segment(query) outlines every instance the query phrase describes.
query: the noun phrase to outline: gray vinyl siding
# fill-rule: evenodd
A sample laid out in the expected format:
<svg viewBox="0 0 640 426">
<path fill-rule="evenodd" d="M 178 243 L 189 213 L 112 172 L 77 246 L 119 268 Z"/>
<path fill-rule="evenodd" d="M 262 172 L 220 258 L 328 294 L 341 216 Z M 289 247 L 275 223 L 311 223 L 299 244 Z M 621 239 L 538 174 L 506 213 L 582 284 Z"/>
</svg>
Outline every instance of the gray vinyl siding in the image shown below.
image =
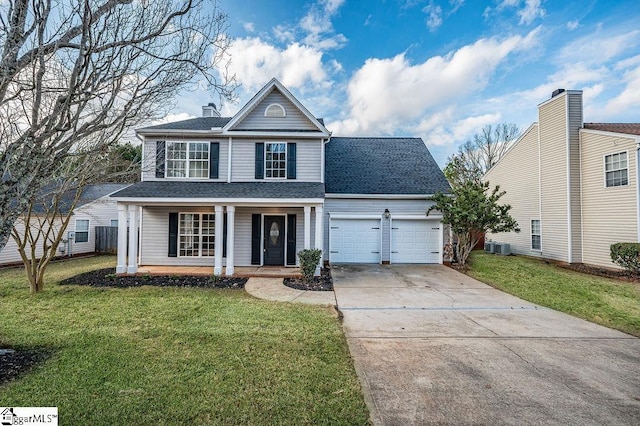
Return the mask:
<svg viewBox="0 0 640 426">
<path fill-rule="evenodd" d="M 323 145 L 321 140 L 304 140 L 286 139 L 277 139 L 277 142 L 296 142 L 296 181 L 303 181 L 318 182 L 322 181 L 322 166 L 321 162 Z M 232 142 L 232 181 L 236 182 L 255 181 L 255 144 L 259 142 L 271 142 L 271 140 L 261 139 L 238 139 L 234 138 Z"/>
<path fill-rule="evenodd" d="M 567 97 L 565 93 L 539 106 L 539 144 L 540 160 L 541 224 L 543 244 L 542 251 L 542 257 L 561 261 L 569 262 L 568 254 L 567 179 L 567 118 L 566 103 Z"/>
<path fill-rule="evenodd" d="M 110 226 L 111 219 L 118 219 L 117 204 L 107 196 L 98 199 L 90 203 L 83 205 L 75 210 L 64 233 L 65 240 L 68 232 L 75 231 L 75 224 L 76 220 L 89 220 L 89 226 L 88 241 L 83 243 L 76 243 L 71 240 L 71 253 L 75 255 L 86 253 L 91 253 L 95 251 L 95 226 Z M 17 246 L 11 237 L 7 244 L 0 252 L 0 265 L 21 262 L 21 258 L 17 250 Z M 19 219 L 15 226 L 20 232 L 24 231 L 24 223 Z M 41 257 L 43 253 L 39 243 L 36 252 L 36 257 Z M 56 227 L 58 230 L 62 222 L 56 219 Z M 56 255 L 65 255 L 59 249 Z M 62 242 L 59 247 L 67 247 Z M 37 226 L 32 225 L 33 230 L 37 229 Z"/>
<path fill-rule="evenodd" d="M 583 109 L 581 92 L 568 91 L 568 113 L 570 156 L 571 217 L 572 237 L 572 258 L 569 262 L 576 263 L 582 262 L 582 257 L 581 200 L 580 196 L 581 192 L 580 187 L 581 183 L 580 178 L 581 169 L 580 148 L 580 136 L 579 131 L 582 126 L 583 119 L 582 114 Z"/>
<path fill-rule="evenodd" d="M 637 215 L 636 199 L 638 192 L 636 177 L 636 143 L 634 139 L 629 137 L 605 135 L 584 130 L 581 132 L 582 144 L 582 180 L 583 234 L 584 238 L 583 253 L 583 263 L 613 268 L 618 267 L 611 261 L 609 245 L 618 242 L 638 242 Z M 627 151 L 628 171 L 628 186 L 606 187 L 605 178 L 604 156 Z"/>
<path fill-rule="evenodd" d="M 501 190 L 507 191 L 505 195 L 501 198 L 501 202 L 512 206 L 510 213 L 518 223 L 521 233 L 511 232 L 494 234 L 487 233 L 486 238 L 498 242 L 510 244 L 512 252 L 531 256 L 540 256 L 542 252 L 531 250 L 531 220 L 540 218 L 540 203 L 538 149 L 538 124 L 533 124 L 515 143 L 503 158 L 485 175 L 484 179 L 490 183 L 491 187 L 499 185 Z M 544 247 L 546 241 L 542 236 L 542 246 Z"/>
<path fill-rule="evenodd" d="M 245 117 L 240 122 L 233 130 L 280 130 L 284 129 L 289 130 L 317 130 L 316 126 L 292 103 L 276 89 L 274 88 L 272 92 L 268 95 Z M 281 118 L 267 117 L 264 116 L 265 110 L 269 105 L 274 103 L 279 104 L 285 109 L 286 116 Z"/>
<path fill-rule="evenodd" d="M 191 137 L 178 137 L 174 135 L 167 135 L 163 136 L 156 136 L 149 138 L 145 138 L 143 145 L 143 157 L 142 180 L 149 181 L 160 180 L 155 176 L 156 160 L 156 145 L 157 141 L 172 141 L 217 142 L 220 144 L 219 159 L 219 175 L 218 179 L 212 179 L 212 181 L 226 181 L 228 172 L 228 138 L 213 138 Z M 173 178 L 170 180 L 177 180 Z"/>
<path fill-rule="evenodd" d="M 326 198 L 324 210 L 324 252 L 323 256 L 325 261 L 329 261 L 329 240 L 330 222 L 329 218 L 331 213 L 343 213 L 367 215 L 379 215 L 382 220 L 382 252 L 381 256 L 383 262 L 390 261 L 390 220 L 383 218 L 384 210 L 388 208 L 392 216 L 395 215 L 424 215 L 428 209 L 433 203 L 426 200 L 426 195 L 424 200 L 400 200 L 378 199 L 346 199 Z M 447 237 L 446 231 L 444 236 Z"/>
<path fill-rule="evenodd" d="M 168 241 L 169 213 L 173 212 L 186 213 L 214 213 L 214 206 L 188 207 L 175 206 L 177 207 L 144 207 L 142 215 L 143 232 L 141 233 L 140 260 L 140 265 L 194 266 L 209 266 L 214 267 L 214 257 L 168 257 Z M 251 266 L 251 240 L 252 214 L 296 214 L 296 252 L 302 250 L 304 246 L 304 213 L 303 208 L 265 208 L 237 207 L 235 213 L 234 266 Z M 311 216 L 311 247 L 314 247 L 315 224 L 313 210 Z M 226 265 L 226 259 L 223 259 L 223 265 Z"/>
</svg>

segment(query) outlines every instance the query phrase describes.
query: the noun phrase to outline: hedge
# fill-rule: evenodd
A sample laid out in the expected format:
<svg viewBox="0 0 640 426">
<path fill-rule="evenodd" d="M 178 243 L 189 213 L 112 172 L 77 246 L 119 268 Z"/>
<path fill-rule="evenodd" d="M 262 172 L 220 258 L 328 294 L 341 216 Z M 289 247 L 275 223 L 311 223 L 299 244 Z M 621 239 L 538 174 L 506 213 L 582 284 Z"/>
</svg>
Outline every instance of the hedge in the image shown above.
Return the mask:
<svg viewBox="0 0 640 426">
<path fill-rule="evenodd" d="M 614 243 L 610 247 L 611 258 L 613 262 L 634 274 L 640 274 L 640 243 Z"/>
</svg>

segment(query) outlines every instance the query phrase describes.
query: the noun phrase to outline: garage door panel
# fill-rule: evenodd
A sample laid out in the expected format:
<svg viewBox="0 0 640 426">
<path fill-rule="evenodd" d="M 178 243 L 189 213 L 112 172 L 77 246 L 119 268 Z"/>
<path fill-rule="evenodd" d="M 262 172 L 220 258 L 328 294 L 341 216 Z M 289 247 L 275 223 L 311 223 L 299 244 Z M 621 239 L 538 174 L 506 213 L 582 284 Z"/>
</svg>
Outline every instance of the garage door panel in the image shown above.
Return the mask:
<svg viewBox="0 0 640 426">
<path fill-rule="evenodd" d="M 330 261 L 333 263 L 380 263 L 380 219 L 360 219 L 354 218 L 352 219 L 331 219 L 330 236 Z"/>
<path fill-rule="evenodd" d="M 392 228 L 391 263 L 439 263 L 440 255 L 440 224 L 431 220 L 409 219 L 398 219 L 393 221 Z"/>
</svg>

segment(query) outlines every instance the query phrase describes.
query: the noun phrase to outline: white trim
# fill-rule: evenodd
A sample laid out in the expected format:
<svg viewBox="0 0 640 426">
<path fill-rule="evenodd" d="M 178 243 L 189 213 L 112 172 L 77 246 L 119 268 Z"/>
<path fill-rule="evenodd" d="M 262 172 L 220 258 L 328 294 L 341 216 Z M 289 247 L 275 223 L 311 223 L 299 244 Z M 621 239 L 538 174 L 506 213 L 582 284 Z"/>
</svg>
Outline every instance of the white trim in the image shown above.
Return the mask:
<svg viewBox="0 0 640 426">
<path fill-rule="evenodd" d="M 324 198 L 339 199 L 411 199 L 424 200 L 434 195 L 435 194 L 344 194 L 326 193 Z"/>
<path fill-rule="evenodd" d="M 164 179 L 170 180 L 172 181 L 178 179 L 191 181 L 195 179 L 208 181 L 210 180 L 211 160 L 211 141 L 205 140 L 200 141 L 186 140 L 177 141 L 173 140 L 165 140 L 165 156 L 164 165 L 165 172 Z M 201 177 L 193 178 L 189 177 L 190 162 L 205 161 L 201 159 L 190 159 L 189 156 L 191 150 L 190 147 L 191 144 L 207 144 L 207 157 L 206 177 Z M 187 146 L 186 155 L 186 159 L 175 159 L 169 160 L 168 158 L 169 144 L 177 144 L 175 143 L 186 144 Z M 177 177 L 169 176 L 169 172 L 168 161 L 185 161 L 186 168 L 185 168 L 185 177 Z"/>
<path fill-rule="evenodd" d="M 640 181 L 640 169 L 639 165 L 640 161 L 640 139 L 638 139 L 636 143 L 636 156 L 635 160 L 636 178 L 635 184 L 636 186 L 636 205 L 637 213 L 636 211 L 637 227 L 637 241 L 640 242 Z"/>
<path fill-rule="evenodd" d="M 537 252 L 541 252 L 542 250 L 542 221 L 539 219 L 535 219 L 531 218 L 529 222 L 530 228 L 530 242 L 529 246 L 531 251 Z M 533 241 L 532 236 L 536 236 L 540 237 L 540 248 L 537 248 L 537 249 L 533 247 Z M 539 227 L 539 234 L 533 234 L 533 222 L 537 220 Z"/>
<path fill-rule="evenodd" d="M 217 238 L 215 226 L 215 218 L 216 212 L 215 210 L 212 212 L 204 212 L 182 211 L 178 211 L 178 222 L 177 245 L 177 258 L 182 258 L 189 259 L 198 258 L 215 259 L 215 241 L 217 241 Z M 199 232 L 197 235 L 199 239 L 199 247 L 197 256 L 191 255 L 180 255 L 180 237 L 182 236 L 181 231 L 181 215 L 199 215 Z M 202 255 L 202 223 L 202 215 L 214 215 L 214 256 L 206 256 Z"/>
<path fill-rule="evenodd" d="M 320 139 L 321 149 L 321 168 L 320 181 L 325 184 L 325 150 L 326 152 L 325 144 L 330 140 L 328 139 Z"/>
<path fill-rule="evenodd" d="M 567 203 L 567 236 L 568 246 L 567 259 L 568 263 L 573 263 L 573 243 L 572 239 L 573 235 L 572 224 L 571 180 L 571 156 L 569 112 L 569 99 L 568 92 L 564 91 L 568 94 L 565 97 L 565 118 L 566 124 L 565 128 L 566 146 L 566 183 L 567 187 L 566 191 Z"/>
<path fill-rule="evenodd" d="M 584 128 L 584 127 L 580 129 L 581 134 L 582 132 L 591 133 L 597 135 L 607 136 L 621 138 L 625 138 L 632 139 L 636 141 L 636 143 L 640 143 L 640 136 L 638 135 L 626 133 L 621 133 L 617 132 L 607 131 L 592 129 Z"/>
<path fill-rule="evenodd" d="M 543 232 L 542 202 L 542 192 L 541 188 L 542 184 L 542 178 L 541 155 L 540 129 L 539 124 L 538 123 L 538 134 L 537 138 L 538 150 L 538 195 L 539 209 L 539 213 L 538 217 L 540 218 L 541 222 L 541 248 L 540 252 L 542 255 L 542 241 L 543 237 L 542 236 Z M 539 109 L 538 112 L 539 115 Z"/>
<path fill-rule="evenodd" d="M 227 219 L 227 223 L 225 224 L 227 229 L 227 250 L 225 274 L 228 275 L 234 275 L 235 251 L 235 206 L 226 206 Z"/>
<path fill-rule="evenodd" d="M 339 213 L 329 212 L 330 219 L 382 219 L 382 214 L 369 214 L 347 213 Z"/>
<path fill-rule="evenodd" d="M 230 183 L 232 178 L 232 151 L 233 145 L 232 141 L 233 137 L 229 136 L 228 141 L 227 170 L 227 183 Z"/>
<path fill-rule="evenodd" d="M 185 140 L 191 140 L 195 137 L 200 137 L 221 138 L 241 136 L 258 136 L 262 138 L 268 138 L 272 137 L 283 138 L 312 139 L 316 139 L 319 137 L 329 137 L 331 133 L 317 132 L 304 132 L 296 130 L 286 131 L 256 131 L 252 130 L 230 131 L 192 130 L 181 130 L 161 129 L 163 130 L 141 131 L 135 131 L 139 134 L 145 137 L 162 138 L 169 136 L 173 138 L 181 137 Z"/>
<path fill-rule="evenodd" d="M 581 90 L 565 90 L 565 91 L 540 103 L 538 104 L 538 108 L 558 99 L 561 97 L 566 96 L 569 94 L 581 94 L 584 92 Z"/>
<path fill-rule="evenodd" d="M 271 206 L 275 205 L 278 206 L 286 204 L 289 207 L 302 207 L 309 204 L 319 204 L 325 201 L 321 198 L 230 198 L 145 198 L 114 197 L 113 199 L 119 202 L 146 205 L 164 205 L 168 206 L 181 205 L 187 205 L 224 204 L 229 204 L 237 206 L 263 206 L 267 205 Z"/>
<path fill-rule="evenodd" d="M 287 116 L 285 108 L 280 104 L 278 103 L 271 103 L 265 108 L 264 113 L 264 117 L 271 118 L 284 118 Z M 270 115 L 267 113 L 271 108 L 272 107 L 279 107 L 282 114 L 283 115 Z"/>
<path fill-rule="evenodd" d="M 288 147 L 288 143 L 283 141 L 265 141 L 263 148 L 264 149 L 263 154 L 263 167 L 264 175 L 263 180 L 269 180 L 280 181 L 288 179 L 288 164 L 289 158 Z M 285 161 L 285 167 L 284 169 L 285 173 L 285 177 L 267 177 L 267 168 L 266 164 L 268 160 L 266 159 L 267 151 L 267 145 L 284 145 Z M 271 168 L 273 174 L 273 165 Z M 255 181 L 259 181 L 263 179 L 259 179 Z M 273 164 L 273 157 L 271 161 Z M 276 170 L 280 170 L 279 168 Z"/>
<path fill-rule="evenodd" d="M 407 220 L 442 220 L 442 214 L 425 215 L 409 214 L 402 215 L 394 214 L 393 217 L 394 219 Z"/>
<path fill-rule="evenodd" d="M 75 218 L 74 227 L 74 239 L 73 243 L 75 244 L 79 244 L 86 243 L 90 242 L 90 236 L 91 222 L 89 218 L 80 217 L 76 217 L 78 218 Z M 85 231 L 78 231 L 78 221 L 86 221 L 87 223 L 87 230 Z M 78 232 L 86 232 L 87 234 L 87 240 L 78 242 L 77 240 L 77 236 Z"/>
</svg>

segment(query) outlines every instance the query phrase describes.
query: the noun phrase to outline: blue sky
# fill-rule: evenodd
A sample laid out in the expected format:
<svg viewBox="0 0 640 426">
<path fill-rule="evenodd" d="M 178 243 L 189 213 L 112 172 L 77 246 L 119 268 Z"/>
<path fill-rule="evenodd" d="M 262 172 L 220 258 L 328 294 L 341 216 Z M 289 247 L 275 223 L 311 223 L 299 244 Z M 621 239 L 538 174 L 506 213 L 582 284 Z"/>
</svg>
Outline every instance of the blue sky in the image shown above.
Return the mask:
<svg viewBox="0 0 640 426">
<path fill-rule="evenodd" d="M 580 1 L 508 0 L 481 1 L 459 0 L 241 0 L 219 0 L 220 7 L 229 15 L 229 34 L 233 38 L 229 68 L 241 83 L 236 104 L 223 104 L 223 115 L 232 115 L 272 77 L 278 78 L 316 116 L 325 118 L 325 123 L 335 136 L 416 136 L 424 139 L 441 167 L 458 146 L 487 124 L 514 122 L 524 130 L 537 118 L 536 105 L 547 99 L 556 88 L 584 90 L 585 122 L 640 122 L 640 5 L 637 0 Z M 210 101 L 206 92 L 190 92 L 178 101 L 171 120 L 200 115 L 200 106 Z"/>
</svg>

